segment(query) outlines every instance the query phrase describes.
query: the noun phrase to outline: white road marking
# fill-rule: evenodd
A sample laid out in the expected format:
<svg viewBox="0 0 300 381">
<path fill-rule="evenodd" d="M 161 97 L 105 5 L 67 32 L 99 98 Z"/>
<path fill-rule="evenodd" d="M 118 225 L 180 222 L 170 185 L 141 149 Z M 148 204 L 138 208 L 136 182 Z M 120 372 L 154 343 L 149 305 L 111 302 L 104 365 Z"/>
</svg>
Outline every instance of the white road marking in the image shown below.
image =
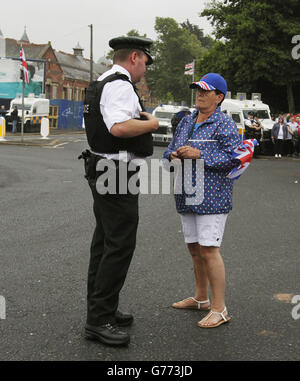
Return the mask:
<svg viewBox="0 0 300 381">
<path fill-rule="evenodd" d="M 61 143 L 54 146 L 51 148 L 58 148 L 62 146 L 71 143 L 69 142 L 63 142 L 65 143 Z"/>
<path fill-rule="evenodd" d="M 88 140 L 84 139 L 78 139 L 71 142 L 77 143 L 75 142 L 85 142 Z"/>
</svg>

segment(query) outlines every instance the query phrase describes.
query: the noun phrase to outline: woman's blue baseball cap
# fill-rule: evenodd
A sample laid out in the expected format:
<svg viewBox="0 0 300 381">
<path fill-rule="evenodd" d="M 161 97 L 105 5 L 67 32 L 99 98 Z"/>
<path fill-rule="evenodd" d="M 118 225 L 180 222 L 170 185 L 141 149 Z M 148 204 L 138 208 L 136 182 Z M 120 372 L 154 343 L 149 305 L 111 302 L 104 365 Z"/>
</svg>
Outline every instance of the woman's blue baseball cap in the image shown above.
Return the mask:
<svg viewBox="0 0 300 381">
<path fill-rule="evenodd" d="M 217 90 L 221 91 L 225 96 L 227 92 L 227 83 L 225 79 L 219 74 L 215 73 L 209 73 L 205 75 L 197 82 L 193 82 L 190 86 L 191 89 L 197 88 L 199 87 L 205 90 Z"/>
</svg>

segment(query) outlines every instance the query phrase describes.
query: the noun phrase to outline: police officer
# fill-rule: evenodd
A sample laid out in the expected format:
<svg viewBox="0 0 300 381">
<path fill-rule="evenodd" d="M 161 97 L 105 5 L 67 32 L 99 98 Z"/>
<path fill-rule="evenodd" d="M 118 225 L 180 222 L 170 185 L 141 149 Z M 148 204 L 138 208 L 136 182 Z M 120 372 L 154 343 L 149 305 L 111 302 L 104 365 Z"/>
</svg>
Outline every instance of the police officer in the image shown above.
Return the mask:
<svg viewBox="0 0 300 381">
<path fill-rule="evenodd" d="M 245 120 L 245 127 L 246 137 L 247 139 L 256 138 L 256 136 L 255 134 L 257 130 L 257 126 L 255 122 L 254 115 L 252 112 L 249 112 L 248 115 L 248 119 Z"/>
<path fill-rule="evenodd" d="M 153 153 L 152 138 L 151 132 L 155 131 L 158 127 L 158 120 L 150 114 L 145 112 L 136 91 L 134 84 L 140 81 L 146 70 L 146 66 L 152 63 L 150 52 L 151 40 L 146 38 L 132 37 L 118 37 L 109 41 L 109 46 L 115 50 L 112 68 L 100 76 L 97 83 L 100 93 L 100 113 L 96 123 L 92 122 L 94 115 L 87 106 L 85 120 L 86 132 L 92 155 L 91 166 L 90 173 L 95 173 L 95 167 L 100 160 L 110 161 L 118 169 L 121 165 L 126 165 L 129 177 L 138 170 L 130 172 L 127 164 L 134 159 L 148 156 Z M 138 222 L 138 194 L 131 194 L 128 190 L 127 194 L 109 194 L 98 194 L 96 180 L 89 177 L 89 184 L 93 195 L 96 224 L 90 251 L 90 260 L 88 274 L 87 319 L 85 330 L 86 339 L 94 339 L 108 345 L 127 345 L 130 340 L 130 336 L 118 328 L 131 325 L 133 321 L 133 315 L 123 313 L 118 310 L 119 293 L 124 283 L 135 247 Z M 117 170 L 117 187 L 121 181 Z"/>
<path fill-rule="evenodd" d="M 245 135 L 246 139 L 256 139 L 260 142 L 263 135 L 263 128 L 258 118 L 254 113 L 250 112 L 248 114 L 248 118 L 245 122 Z M 263 152 L 262 147 L 262 143 L 259 144 L 261 145 L 255 147 L 254 152 L 254 157 L 258 157 L 257 156 L 259 152 Z"/>
</svg>

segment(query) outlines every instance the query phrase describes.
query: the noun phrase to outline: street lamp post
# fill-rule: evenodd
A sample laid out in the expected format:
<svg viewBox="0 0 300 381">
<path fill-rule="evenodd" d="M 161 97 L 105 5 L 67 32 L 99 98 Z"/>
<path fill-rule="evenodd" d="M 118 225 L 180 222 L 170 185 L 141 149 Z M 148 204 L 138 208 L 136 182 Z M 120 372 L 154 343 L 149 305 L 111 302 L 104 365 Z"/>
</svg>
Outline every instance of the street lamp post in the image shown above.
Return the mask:
<svg viewBox="0 0 300 381">
<path fill-rule="evenodd" d="M 193 62 L 193 71 L 192 82 L 194 82 L 195 78 L 195 65 L 196 59 L 194 59 Z M 191 107 L 193 107 L 194 94 L 194 90 L 192 88 L 191 99 Z"/>
<path fill-rule="evenodd" d="M 89 24 L 90 30 L 90 82 L 94 81 L 93 80 L 93 24 L 91 24 L 90 26 Z"/>
</svg>

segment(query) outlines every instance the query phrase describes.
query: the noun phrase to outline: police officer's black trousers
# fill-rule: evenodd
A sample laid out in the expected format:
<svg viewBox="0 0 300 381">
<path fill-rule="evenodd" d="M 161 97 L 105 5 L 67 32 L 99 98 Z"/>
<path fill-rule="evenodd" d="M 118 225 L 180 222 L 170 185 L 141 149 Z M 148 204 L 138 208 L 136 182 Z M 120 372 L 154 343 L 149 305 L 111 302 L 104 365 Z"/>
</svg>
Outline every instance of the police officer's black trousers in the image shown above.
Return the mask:
<svg viewBox="0 0 300 381">
<path fill-rule="evenodd" d="M 101 195 L 97 192 L 96 187 L 90 183 L 90 187 L 92 191 L 94 202 L 93 208 L 96 219 L 96 226 L 92 241 L 88 274 L 87 319 L 87 324 L 98 326 L 108 323 L 114 324 L 119 300 L 119 293 L 124 283 L 136 244 L 136 235 L 138 224 L 138 195 L 127 194 L 123 195 L 115 194 L 117 195 L 109 194 Z"/>
</svg>

